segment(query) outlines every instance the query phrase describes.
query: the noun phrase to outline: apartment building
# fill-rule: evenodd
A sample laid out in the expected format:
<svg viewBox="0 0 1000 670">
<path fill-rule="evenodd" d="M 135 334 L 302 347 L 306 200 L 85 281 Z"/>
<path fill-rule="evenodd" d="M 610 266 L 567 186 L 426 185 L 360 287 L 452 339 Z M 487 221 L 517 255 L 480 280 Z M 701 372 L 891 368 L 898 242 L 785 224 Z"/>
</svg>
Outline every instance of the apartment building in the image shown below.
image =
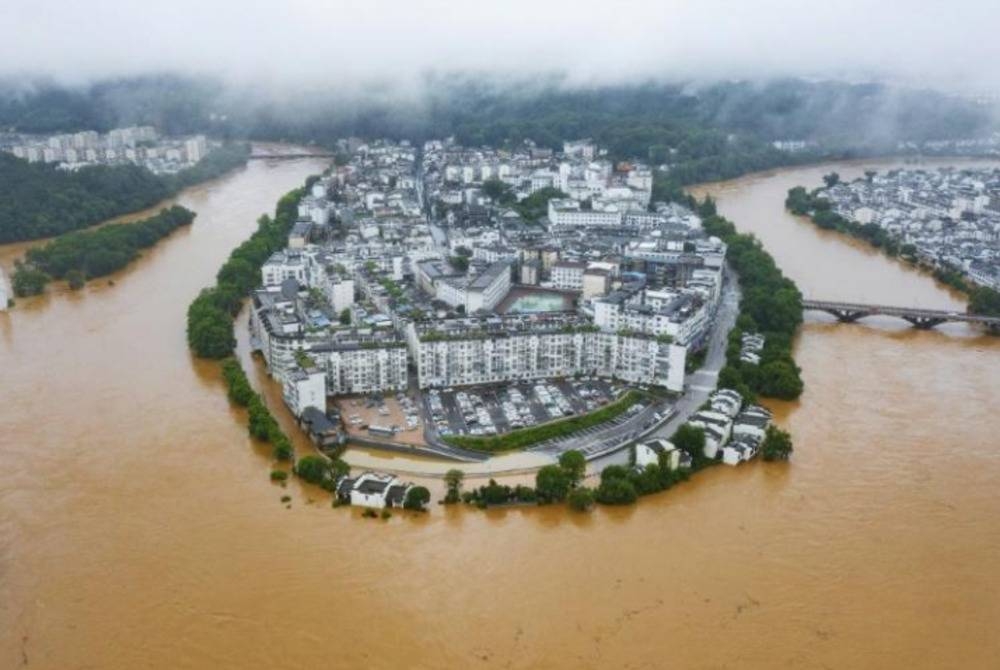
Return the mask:
<svg viewBox="0 0 1000 670">
<path fill-rule="evenodd" d="M 541 317 L 514 316 L 485 319 L 455 319 L 427 324 L 410 324 L 409 339 L 411 352 L 417 365 L 418 383 L 421 388 L 508 382 L 517 380 L 562 377 L 584 374 L 613 378 L 639 384 L 654 384 L 678 391 L 682 390 L 686 351 L 684 347 L 642 334 L 628 335 L 598 331 L 585 319 L 573 316 Z"/>
</svg>

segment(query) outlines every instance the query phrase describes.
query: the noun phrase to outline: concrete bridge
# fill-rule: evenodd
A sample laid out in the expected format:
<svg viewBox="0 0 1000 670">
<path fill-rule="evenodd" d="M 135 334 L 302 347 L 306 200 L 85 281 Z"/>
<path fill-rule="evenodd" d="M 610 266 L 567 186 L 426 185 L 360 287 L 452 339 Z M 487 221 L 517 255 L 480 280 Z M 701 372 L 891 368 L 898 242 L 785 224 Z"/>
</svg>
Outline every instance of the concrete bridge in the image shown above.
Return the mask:
<svg viewBox="0 0 1000 670">
<path fill-rule="evenodd" d="M 929 329 L 946 322 L 961 322 L 985 325 L 992 330 L 1000 331 L 1000 317 L 993 317 L 974 315 L 961 312 L 915 308 L 813 300 L 802 300 L 802 307 L 806 310 L 822 311 L 832 314 L 840 321 L 850 323 L 868 316 L 881 315 L 898 317 L 904 319 L 920 329 Z"/>
</svg>

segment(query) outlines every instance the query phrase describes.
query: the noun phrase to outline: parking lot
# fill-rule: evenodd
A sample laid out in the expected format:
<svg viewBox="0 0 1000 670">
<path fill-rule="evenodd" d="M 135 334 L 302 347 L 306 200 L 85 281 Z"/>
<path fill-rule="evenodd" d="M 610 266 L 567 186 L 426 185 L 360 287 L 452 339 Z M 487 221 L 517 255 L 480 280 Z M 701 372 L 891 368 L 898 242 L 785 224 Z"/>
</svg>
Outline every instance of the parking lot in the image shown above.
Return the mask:
<svg viewBox="0 0 1000 670">
<path fill-rule="evenodd" d="M 623 386 L 598 379 L 585 379 L 576 380 L 543 380 L 502 385 L 426 391 L 424 395 L 425 413 L 441 435 L 487 435 L 502 434 L 513 430 L 592 411 L 616 398 L 625 390 Z"/>
<path fill-rule="evenodd" d="M 349 434 L 365 437 L 382 437 L 397 442 L 412 444 L 424 444 L 422 418 L 420 414 L 418 403 L 406 394 L 398 393 L 394 395 L 339 398 L 335 403 L 339 410 L 344 424 Z M 373 426 L 376 432 L 370 431 Z"/>
<path fill-rule="evenodd" d="M 674 410 L 670 403 L 662 401 L 650 405 L 636 404 L 623 414 L 607 422 L 578 431 L 567 437 L 549 440 L 532 446 L 528 451 L 547 453 L 557 456 L 566 451 L 572 449 L 579 451 L 589 460 L 617 450 L 623 445 L 635 440 L 672 415 Z"/>
</svg>

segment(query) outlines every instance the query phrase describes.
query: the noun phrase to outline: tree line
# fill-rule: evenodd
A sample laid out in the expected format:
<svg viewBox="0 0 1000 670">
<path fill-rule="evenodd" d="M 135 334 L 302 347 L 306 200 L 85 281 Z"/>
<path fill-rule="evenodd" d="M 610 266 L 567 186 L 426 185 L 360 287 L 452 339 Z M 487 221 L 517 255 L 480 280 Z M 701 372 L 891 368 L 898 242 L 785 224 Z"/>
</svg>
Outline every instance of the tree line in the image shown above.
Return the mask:
<svg viewBox="0 0 1000 670">
<path fill-rule="evenodd" d="M 702 203 L 691 202 L 702 218 L 703 228 L 707 234 L 718 237 L 727 244 L 727 260 L 738 276 L 742 294 L 736 326 L 730 331 L 726 363 L 719 375 L 719 386 L 736 390 L 746 399 L 751 400 L 758 395 L 788 400 L 798 398 L 804 389 L 800 371 L 792 355 L 792 340 L 802 320 L 802 296 L 795 283 L 784 275 L 756 237 L 750 234 L 738 233 L 732 223 L 717 213 L 714 201 L 707 196 Z M 764 335 L 765 343 L 759 364 L 740 361 L 741 338 L 744 333 L 759 333 Z"/>
<path fill-rule="evenodd" d="M 278 201 L 274 218 L 264 214 L 258 219 L 256 231 L 232 252 L 217 274 L 215 285 L 202 290 L 189 307 L 187 315 L 187 336 L 189 347 L 199 358 L 221 359 L 231 355 L 235 347 L 233 321 L 247 295 L 259 284 L 261 267 L 271 254 L 285 247 L 288 234 L 297 217 L 297 206 L 305 190 L 301 188 L 289 192 Z"/>
<path fill-rule="evenodd" d="M 139 250 L 150 247 L 182 226 L 188 225 L 195 219 L 195 213 L 183 207 L 174 205 L 149 218 L 133 223 L 114 224 L 90 231 L 81 231 L 63 235 L 42 246 L 29 249 L 24 260 L 16 262 L 12 282 L 15 294 L 20 297 L 42 293 L 50 279 L 67 280 L 73 290 L 82 287 L 87 280 L 108 275 L 126 266 L 139 255 Z"/>
<path fill-rule="evenodd" d="M 89 227 L 111 218 L 150 207 L 188 186 L 220 175 L 246 162 L 249 152 L 249 144 L 230 144 L 213 151 L 195 165 L 172 175 L 157 176 L 144 167 L 133 165 L 93 165 L 74 171 L 60 170 L 53 163 L 29 162 L 4 152 L 0 152 L 0 242 L 5 243 L 50 237 Z"/>
</svg>

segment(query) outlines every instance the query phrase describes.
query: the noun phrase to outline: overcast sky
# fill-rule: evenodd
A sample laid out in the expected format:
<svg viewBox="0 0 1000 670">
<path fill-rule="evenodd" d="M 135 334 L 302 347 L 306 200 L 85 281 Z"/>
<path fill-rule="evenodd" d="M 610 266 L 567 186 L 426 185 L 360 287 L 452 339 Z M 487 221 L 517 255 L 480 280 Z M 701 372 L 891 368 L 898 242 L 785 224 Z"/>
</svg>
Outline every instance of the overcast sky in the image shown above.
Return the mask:
<svg viewBox="0 0 1000 670">
<path fill-rule="evenodd" d="M 466 0 L 454 2 L 419 0 L 286 0 L 270 2 L 231 0 L 0 0 L 0 75 L 49 75 L 67 81 L 162 70 L 224 75 L 238 81 L 340 84 L 377 78 L 403 82 L 424 71 L 483 70 L 501 73 L 565 72 L 576 82 L 605 82 L 659 77 L 672 79 L 762 78 L 779 75 L 890 79 L 933 86 L 1000 87 L 1000 0 L 782 0 L 653 0 L 630 2 L 611 0 Z"/>
</svg>

